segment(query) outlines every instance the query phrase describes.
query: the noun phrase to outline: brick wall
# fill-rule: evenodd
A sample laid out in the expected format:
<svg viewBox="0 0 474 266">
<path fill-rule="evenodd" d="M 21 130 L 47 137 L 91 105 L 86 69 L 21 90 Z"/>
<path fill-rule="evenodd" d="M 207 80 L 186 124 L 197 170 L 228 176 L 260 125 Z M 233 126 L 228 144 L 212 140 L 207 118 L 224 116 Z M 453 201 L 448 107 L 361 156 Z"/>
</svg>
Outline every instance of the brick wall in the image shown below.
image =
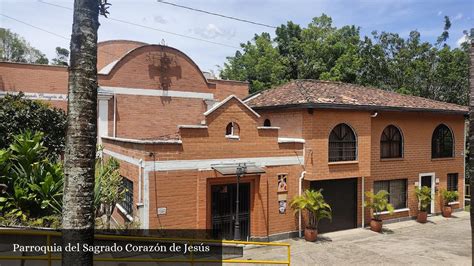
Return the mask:
<svg viewBox="0 0 474 266">
<path fill-rule="evenodd" d="M 455 207 L 463 207 L 464 189 L 464 118 L 460 115 L 449 115 L 422 113 L 379 113 L 376 118 L 372 118 L 372 130 L 371 177 L 366 179 L 368 183 L 368 189 L 371 189 L 374 181 L 379 180 L 402 179 L 407 179 L 408 207 L 410 211 L 395 214 L 391 216 L 385 216 L 385 218 L 396 218 L 404 216 L 416 216 L 418 209 L 418 204 L 415 194 L 415 182 L 419 182 L 419 175 L 422 173 L 434 173 L 439 182 L 436 186 L 437 190 L 446 189 L 447 185 L 447 173 L 458 173 L 459 177 L 459 182 L 458 187 L 460 199 L 460 205 Z M 454 134 L 455 144 L 454 158 L 436 159 L 431 159 L 431 140 L 434 129 L 442 123 L 450 127 Z M 401 130 L 403 137 L 403 158 L 399 159 L 380 159 L 380 137 L 385 127 L 391 124 L 396 126 Z M 441 199 L 438 193 L 435 199 L 435 212 L 441 212 Z"/>
<path fill-rule="evenodd" d="M 371 130 L 370 112 L 333 110 L 315 110 L 312 112 L 303 112 L 303 137 L 306 141 L 306 165 L 308 173 L 305 179 L 312 180 L 368 176 L 370 173 Z M 331 130 L 340 123 L 344 123 L 353 128 L 357 138 L 357 161 L 350 163 L 341 162 L 333 163 L 329 163 L 328 158 L 328 140 Z"/>
<path fill-rule="evenodd" d="M 260 125 L 263 126 L 264 120 L 269 119 L 271 123 L 271 126 L 280 127 L 279 134 L 280 137 L 302 138 L 303 112 L 302 110 L 258 110 L 261 117 L 259 121 Z"/>
<path fill-rule="evenodd" d="M 166 161 L 167 160 L 186 160 L 234 158 L 289 156 L 302 155 L 302 144 L 278 144 L 278 130 L 268 130 L 256 129 L 260 126 L 258 117 L 234 98 L 226 103 L 205 118 L 208 128 L 199 129 L 185 128 L 180 129 L 182 144 L 164 144 L 154 145 L 136 144 L 104 139 L 104 146 L 108 149 L 137 159 Z M 211 186 L 216 184 L 235 183 L 235 177 L 223 177 L 215 171 L 207 170 L 191 170 L 161 171 L 157 170 L 149 173 L 150 217 L 150 228 L 211 228 Z M 289 206 L 284 214 L 279 213 L 277 186 L 277 174 L 287 173 L 288 192 L 286 193 L 287 203 L 298 193 L 298 179 L 303 169 L 300 165 L 283 166 L 265 167 L 266 174 L 245 176 L 241 181 L 251 183 L 251 235 L 255 237 L 265 237 L 269 235 L 293 231 L 297 230 L 297 220 Z M 238 123 L 240 127 L 240 140 L 225 138 L 225 128 L 230 121 Z M 158 215 L 156 209 L 160 207 L 166 207 L 168 212 L 164 215 Z M 138 175 L 137 171 L 133 172 L 133 166 L 129 175 Z M 149 157 L 149 152 L 155 152 L 155 157 Z M 134 176 L 130 180 L 137 180 Z"/>
<path fill-rule="evenodd" d="M 17 92 L 21 91 L 26 92 L 49 93 L 67 94 L 68 67 L 58 66 L 27 64 L 18 63 L 0 62 L 0 91 L 12 91 Z"/>
<path fill-rule="evenodd" d="M 306 157 L 305 164 L 307 171 L 304 188 L 309 188 L 309 181 L 313 180 L 358 177 L 358 225 L 362 223 L 362 176 L 365 176 L 364 191 L 372 190 L 374 181 L 379 180 L 402 179 L 408 179 L 407 191 L 409 211 L 399 212 L 389 215 L 384 215 L 383 219 L 390 219 L 417 215 L 418 205 L 414 192 L 415 182 L 419 182 L 419 173 L 435 173 L 438 180 L 437 190 L 445 189 L 447 185 L 447 173 L 459 173 L 459 183 L 460 203 L 452 206 L 456 208 L 463 207 L 464 179 L 464 119 L 462 115 L 445 115 L 437 113 L 405 112 L 379 112 L 377 117 L 371 118 L 371 112 L 366 112 L 335 110 L 315 110 L 311 111 L 304 109 L 300 113 L 303 119 L 302 134 L 306 141 L 305 148 Z M 340 123 L 345 123 L 349 125 L 355 130 L 358 140 L 358 163 L 338 163 L 332 164 L 328 162 L 328 137 L 333 127 Z M 380 160 L 380 139 L 383 129 L 390 124 L 400 127 L 404 136 L 404 159 Z M 431 159 L 431 141 L 433 130 L 441 123 L 448 125 L 453 131 L 455 135 L 455 158 L 445 159 Z M 287 116 L 294 116 L 295 110 L 259 111 L 262 116 L 259 121 L 262 125 L 265 118 L 270 118 L 273 125 L 281 127 L 280 132 L 295 132 L 295 119 Z M 438 193 L 435 200 L 435 212 L 440 212 L 441 200 Z M 371 217 L 370 210 L 365 209 L 365 223 L 369 222 Z"/>
<path fill-rule="evenodd" d="M 241 99 L 246 98 L 244 97 L 248 96 L 249 90 L 248 83 L 246 82 L 227 80 L 212 79 L 208 79 L 209 82 L 216 85 L 216 90 L 214 96 L 218 101 L 224 100 L 226 98 L 230 95 L 234 95 Z"/>
<path fill-rule="evenodd" d="M 98 42 L 97 53 L 97 66 L 98 72 L 104 67 L 110 63 L 114 61 L 119 59 L 128 52 L 134 49 L 142 46 L 147 45 L 146 43 L 134 41 L 124 40 L 114 40 L 110 41 Z"/>
<path fill-rule="evenodd" d="M 125 138 L 146 139 L 154 138 L 165 135 L 176 134 L 178 130 L 178 125 L 182 124 L 189 125 L 198 125 L 204 118 L 203 114 L 206 110 L 206 106 L 203 100 L 199 99 L 185 98 L 158 97 L 127 95 L 117 95 L 116 132 L 117 137 Z M 112 108 L 112 114 L 108 115 L 113 119 L 113 105 Z M 112 131 L 109 131 L 111 136 Z"/>
<path fill-rule="evenodd" d="M 128 88 L 171 90 L 185 92 L 213 93 L 216 100 L 222 100 L 232 94 L 242 98 L 248 95 L 248 83 L 244 82 L 219 80 L 206 80 L 198 67 L 188 56 L 176 49 L 170 47 L 157 45 L 149 45 L 139 42 L 119 40 L 99 43 L 98 48 L 98 69 L 120 58 L 109 75 L 98 74 L 99 85 Z M 199 124 L 204 118 L 203 113 L 208 109 L 204 100 L 196 98 L 188 98 L 128 95 L 117 94 L 116 137 L 147 139 L 176 133 L 178 124 Z M 67 94 L 68 80 L 68 67 L 0 62 L 0 90 L 6 91 Z M 109 135 L 112 136 L 114 127 L 113 98 L 109 101 L 108 122 Z M 67 109 L 67 101 L 48 101 L 52 106 Z"/>
</svg>

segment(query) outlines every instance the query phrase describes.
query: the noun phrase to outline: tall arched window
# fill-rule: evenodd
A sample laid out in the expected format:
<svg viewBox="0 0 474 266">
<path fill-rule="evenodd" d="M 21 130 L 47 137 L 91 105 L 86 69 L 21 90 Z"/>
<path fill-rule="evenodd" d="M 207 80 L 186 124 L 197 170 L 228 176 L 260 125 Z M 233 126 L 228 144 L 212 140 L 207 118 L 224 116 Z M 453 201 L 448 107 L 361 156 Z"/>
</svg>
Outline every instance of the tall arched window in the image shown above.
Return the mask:
<svg viewBox="0 0 474 266">
<path fill-rule="evenodd" d="M 266 127 L 271 127 L 271 121 L 269 119 L 265 119 L 263 126 Z"/>
<path fill-rule="evenodd" d="M 329 138 L 329 162 L 348 161 L 352 161 L 356 160 L 357 148 L 357 143 L 356 136 L 354 132 L 351 127 L 346 124 L 338 124 L 331 132 Z"/>
<path fill-rule="evenodd" d="M 381 158 L 402 158 L 403 140 L 402 135 L 399 129 L 392 125 L 388 125 L 382 133 L 380 143 L 380 154 Z"/>
<path fill-rule="evenodd" d="M 452 131 L 446 125 L 442 124 L 437 126 L 433 133 L 432 138 L 432 158 L 446 158 L 453 157 L 454 149 L 454 139 Z"/>
</svg>

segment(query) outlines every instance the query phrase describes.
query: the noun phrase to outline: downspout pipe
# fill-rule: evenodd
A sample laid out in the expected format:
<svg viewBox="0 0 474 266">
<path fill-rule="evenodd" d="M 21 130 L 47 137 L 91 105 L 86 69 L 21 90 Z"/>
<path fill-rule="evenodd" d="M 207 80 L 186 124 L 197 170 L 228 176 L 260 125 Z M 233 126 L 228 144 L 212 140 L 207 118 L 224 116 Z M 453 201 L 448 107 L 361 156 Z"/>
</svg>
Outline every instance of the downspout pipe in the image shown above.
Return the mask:
<svg viewBox="0 0 474 266">
<path fill-rule="evenodd" d="M 302 172 L 299 179 L 299 190 L 298 195 L 301 196 L 302 194 L 302 188 L 303 182 L 306 172 L 307 171 L 302 171 Z M 301 239 L 302 235 L 302 212 L 300 209 L 298 212 L 299 215 L 298 216 L 299 236 Z"/>
<path fill-rule="evenodd" d="M 117 94 L 114 94 L 113 100 L 114 100 L 113 107 L 114 111 L 113 109 L 113 137 L 116 137 L 116 117 L 117 101 Z"/>
<path fill-rule="evenodd" d="M 143 201 L 142 200 L 142 173 L 143 161 L 141 158 L 139 161 L 139 169 L 138 184 L 138 205 L 142 206 L 141 205 Z"/>
<path fill-rule="evenodd" d="M 361 192 L 362 208 L 362 216 L 361 214 L 362 221 L 361 228 L 364 228 L 365 226 L 365 178 L 366 177 L 362 176 L 362 183 L 361 188 L 362 194 Z"/>
</svg>

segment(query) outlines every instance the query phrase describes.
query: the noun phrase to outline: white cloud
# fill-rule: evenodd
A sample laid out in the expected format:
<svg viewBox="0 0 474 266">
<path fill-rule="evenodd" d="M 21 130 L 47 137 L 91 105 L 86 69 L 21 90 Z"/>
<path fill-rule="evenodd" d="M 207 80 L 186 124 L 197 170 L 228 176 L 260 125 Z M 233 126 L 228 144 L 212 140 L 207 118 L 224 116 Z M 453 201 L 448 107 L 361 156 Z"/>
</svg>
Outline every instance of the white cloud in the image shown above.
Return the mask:
<svg viewBox="0 0 474 266">
<path fill-rule="evenodd" d="M 454 20 L 459 20 L 463 18 L 463 14 L 462 13 L 458 13 L 453 19 Z"/>
<path fill-rule="evenodd" d="M 468 39 L 467 35 L 462 35 L 456 42 L 458 46 L 461 46 L 461 44 L 468 41 Z"/>
<path fill-rule="evenodd" d="M 443 12 L 442 11 L 438 11 L 437 15 L 440 16 L 441 16 Z"/>
<path fill-rule="evenodd" d="M 217 26 L 214 24 L 210 23 L 204 28 L 195 28 L 191 30 L 194 33 L 206 39 L 213 39 L 221 37 L 228 39 L 232 39 L 236 34 L 236 31 L 233 29 L 222 29 Z"/>
</svg>

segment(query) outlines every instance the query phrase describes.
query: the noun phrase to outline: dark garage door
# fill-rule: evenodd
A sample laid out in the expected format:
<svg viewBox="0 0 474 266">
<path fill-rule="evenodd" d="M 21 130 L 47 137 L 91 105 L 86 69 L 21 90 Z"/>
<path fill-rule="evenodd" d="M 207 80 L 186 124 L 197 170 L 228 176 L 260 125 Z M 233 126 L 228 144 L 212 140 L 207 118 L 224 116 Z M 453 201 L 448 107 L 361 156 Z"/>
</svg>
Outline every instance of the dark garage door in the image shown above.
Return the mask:
<svg viewBox="0 0 474 266">
<path fill-rule="evenodd" d="M 357 178 L 350 178 L 352 179 L 331 180 L 317 181 L 313 181 L 310 183 L 310 187 L 316 190 L 323 189 L 322 193 L 327 203 L 331 206 L 333 214 L 332 222 L 326 219 L 320 221 L 319 230 L 321 233 L 334 231 L 353 228 L 357 226 L 356 220 L 357 212 Z"/>
</svg>

